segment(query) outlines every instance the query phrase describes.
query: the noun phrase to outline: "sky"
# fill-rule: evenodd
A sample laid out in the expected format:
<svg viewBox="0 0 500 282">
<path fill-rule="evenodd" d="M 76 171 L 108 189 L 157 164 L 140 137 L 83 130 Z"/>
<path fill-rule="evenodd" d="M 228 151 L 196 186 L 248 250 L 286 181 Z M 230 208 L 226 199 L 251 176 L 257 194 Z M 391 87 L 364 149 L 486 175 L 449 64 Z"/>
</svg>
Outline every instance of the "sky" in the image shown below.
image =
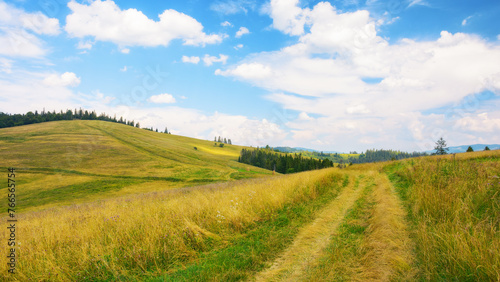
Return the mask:
<svg viewBox="0 0 500 282">
<path fill-rule="evenodd" d="M 167 127 L 170 133 L 210 140 L 217 136 L 230 138 L 234 144 L 253 146 L 279 146 L 302 147 L 324 151 L 359 152 L 369 149 L 392 149 L 412 152 L 432 149 L 436 140 L 443 136 L 449 146 L 482 143 L 500 143 L 500 2 L 496 0 L 365 0 L 321 1 L 278 0 L 264 1 L 244 0 L 128 1 L 0 0 L 0 112 L 11 113 L 62 110 L 80 108 L 119 116 L 162 131 Z"/>
</svg>

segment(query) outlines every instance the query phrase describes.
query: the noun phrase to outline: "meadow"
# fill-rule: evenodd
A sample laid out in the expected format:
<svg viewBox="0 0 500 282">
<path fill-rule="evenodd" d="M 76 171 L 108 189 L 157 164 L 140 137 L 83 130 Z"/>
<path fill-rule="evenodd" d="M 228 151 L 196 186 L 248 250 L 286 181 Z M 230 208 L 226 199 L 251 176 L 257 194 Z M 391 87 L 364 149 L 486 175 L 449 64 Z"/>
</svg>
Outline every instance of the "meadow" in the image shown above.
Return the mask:
<svg viewBox="0 0 500 282">
<path fill-rule="evenodd" d="M 9 167 L 14 167 L 20 176 L 19 184 L 20 211 L 42 209 L 51 207 L 98 200 L 130 194 L 192 186 L 218 182 L 271 175 L 269 171 L 236 162 L 242 146 L 228 145 L 222 148 L 214 146 L 214 142 L 149 131 L 111 122 L 74 120 L 52 122 L 0 129 L 0 168 L 5 170 Z M 4 213 L 7 206 L 7 202 L 1 202 L 0 207 Z"/>
<path fill-rule="evenodd" d="M 366 280 L 448 280 L 483 281 L 500 280 L 500 155 L 500 151 L 479 152 L 442 156 L 422 157 L 390 162 L 352 165 L 344 169 L 332 168 L 285 175 L 277 174 L 236 162 L 241 146 L 214 147 L 213 142 L 147 131 L 117 124 L 91 121 L 63 121 L 0 130 L 1 168 L 16 167 L 19 212 L 16 250 L 19 255 L 16 275 L 7 273 L 7 263 L 0 264 L 0 278 L 6 281 L 309 281 Z M 5 230 L 0 235 L 0 242 L 6 242 L 9 235 Z M 1 207 L 6 210 L 6 198 Z M 8 253 L 6 243 L 2 252 Z"/>
</svg>

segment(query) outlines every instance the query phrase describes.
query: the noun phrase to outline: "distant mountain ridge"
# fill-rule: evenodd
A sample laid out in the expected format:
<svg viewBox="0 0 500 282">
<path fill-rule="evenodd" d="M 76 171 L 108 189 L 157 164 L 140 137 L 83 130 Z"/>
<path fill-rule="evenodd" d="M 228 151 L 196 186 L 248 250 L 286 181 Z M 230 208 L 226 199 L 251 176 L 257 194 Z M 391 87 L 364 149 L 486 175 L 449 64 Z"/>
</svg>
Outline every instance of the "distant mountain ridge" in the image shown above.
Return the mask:
<svg viewBox="0 0 500 282">
<path fill-rule="evenodd" d="M 483 151 L 487 145 L 490 150 L 495 150 L 500 149 L 500 145 L 498 144 L 475 144 L 473 145 L 465 145 L 446 147 L 449 149 L 448 153 L 461 153 L 466 152 L 469 146 L 471 146 L 474 151 Z M 427 150 L 429 151 L 425 151 L 425 152 L 430 154 L 435 152 L 435 150 Z"/>
</svg>

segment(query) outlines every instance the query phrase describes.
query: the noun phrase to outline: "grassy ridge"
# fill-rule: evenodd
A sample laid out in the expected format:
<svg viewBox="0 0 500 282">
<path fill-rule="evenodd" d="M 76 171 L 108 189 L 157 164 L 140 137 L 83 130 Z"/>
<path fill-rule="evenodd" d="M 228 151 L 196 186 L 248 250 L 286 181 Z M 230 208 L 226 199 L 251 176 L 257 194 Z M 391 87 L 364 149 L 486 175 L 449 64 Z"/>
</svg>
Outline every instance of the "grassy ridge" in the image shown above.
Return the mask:
<svg viewBox="0 0 500 282">
<path fill-rule="evenodd" d="M 237 179 L 250 178 L 269 175 L 269 171 L 241 164 L 236 161 L 242 146 L 228 145 L 223 148 L 215 147 L 213 142 L 148 131 L 120 124 L 100 121 L 86 121 L 74 120 L 53 122 L 0 129 L 0 168 L 15 167 L 19 176 L 18 195 L 19 211 L 39 209 L 82 202 L 87 202 L 110 197 L 190 186 Z M 5 210 L 6 202 L 0 202 L 0 209 Z"/>
<path fill-rule="evenodd" d="M 500 276 L 500 201 L 500 162 L 499 164 L 500 151 L 458 154 L 454 156 L 422 158 L 395 163 L 385 168 L 391 179 L 397 186 L 399 192 L 407 207 L 410 221 L 413 225 L 413 235 L 416 246 L 417 259 L 420 279 L 431 280 L 463 280 L 487 281 L 498 280 Z"/>
</svg>

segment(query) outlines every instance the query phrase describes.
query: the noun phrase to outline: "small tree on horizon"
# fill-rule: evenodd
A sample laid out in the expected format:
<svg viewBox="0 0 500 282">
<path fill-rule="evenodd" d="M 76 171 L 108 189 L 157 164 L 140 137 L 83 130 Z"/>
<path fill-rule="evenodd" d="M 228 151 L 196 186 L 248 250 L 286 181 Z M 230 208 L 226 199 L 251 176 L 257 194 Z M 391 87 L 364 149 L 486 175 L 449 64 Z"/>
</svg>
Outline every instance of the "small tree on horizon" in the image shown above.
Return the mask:
<svg viewBox="0 0 500 282">
<path fill-rule="evenodd" d="M 487 145 L 484 150 L 485 151 L 489 151 L 490 149 Z"/>
<path fill-rule="evenodd" d="M 470 146 L 469 146 L 466 152 L 474 152 L 473 148 Z"/>
<path fill-rule="evenodd" d="M 436 150 L 435 154 L 438 155 L 443 155 L 447 154 L 447 151 L 449 151 L 449 148 L 447 148 L 447 145 L 445 140 L 442 137 L 435 143 L 436 145 L 434 149 Z"/>
</svg>

